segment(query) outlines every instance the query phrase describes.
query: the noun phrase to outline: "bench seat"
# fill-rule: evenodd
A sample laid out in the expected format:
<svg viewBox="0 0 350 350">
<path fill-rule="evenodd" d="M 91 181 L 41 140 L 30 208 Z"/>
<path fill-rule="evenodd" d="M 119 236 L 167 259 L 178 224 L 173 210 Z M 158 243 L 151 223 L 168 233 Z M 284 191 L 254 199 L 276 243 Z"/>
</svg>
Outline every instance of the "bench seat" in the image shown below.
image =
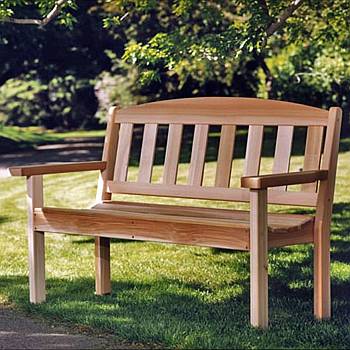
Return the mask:
<svg viewBox="0 0 350 350">
<path fill-rule="evenodd" d="M 56 232 L 136 240 L 164 242 L 182 244 L 188 244 L 221 248 L 249 250 L 250 239 L 249 232 L 250 228 L 248 211 L 183 206 L 128 202 L 105 201 L 94 206 L 90 209 L 70 209 L 46 207 L 35 210 L 34 221 L 35 229 L 39 231 Z M 286 214 L 273 213 L 268 215 L 268 242 L 269 248 L 288 245 L 313 242 L 313 234 L 314 218 L 306 215 Z"/>
</svg>

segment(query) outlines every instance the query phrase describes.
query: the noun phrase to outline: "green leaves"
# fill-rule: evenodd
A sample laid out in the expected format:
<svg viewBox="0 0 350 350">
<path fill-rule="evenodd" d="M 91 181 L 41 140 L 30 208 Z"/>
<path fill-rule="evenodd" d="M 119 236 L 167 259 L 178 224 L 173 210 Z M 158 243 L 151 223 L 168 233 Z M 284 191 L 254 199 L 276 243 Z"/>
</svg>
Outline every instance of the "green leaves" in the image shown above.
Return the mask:
<svg viewBox="0 0 350 350">
<path fill-rule="evenodd" d="M 62 25 L 69 27 L 71 27 L 75 21 L 75 19 L 69 11 L 73 9 L 77 9 L 77 5 L 76 0 L 68 0 L 64 1 L 60 0 L 35 0 L 31 1 L 27 0 L 2 0 L 0 3 L 0 21 L 6 19 L 12 20 L 20 19 L 21 23 L 16 22 L 19 24 L 23 24 L 21 21 L 23 19 L 27 19 L 28 15 L 23 18 L 21 14 L 23 9 L 28 13 L 32 12 L 33 14 L 31 17 L 34 21 L 37 20 L 43 19 L 50 15 L 55 9 L 58 12 L 54 14 L 52 18 L 55 18 L 58 14 L 58 22 Z"/>
</svg>

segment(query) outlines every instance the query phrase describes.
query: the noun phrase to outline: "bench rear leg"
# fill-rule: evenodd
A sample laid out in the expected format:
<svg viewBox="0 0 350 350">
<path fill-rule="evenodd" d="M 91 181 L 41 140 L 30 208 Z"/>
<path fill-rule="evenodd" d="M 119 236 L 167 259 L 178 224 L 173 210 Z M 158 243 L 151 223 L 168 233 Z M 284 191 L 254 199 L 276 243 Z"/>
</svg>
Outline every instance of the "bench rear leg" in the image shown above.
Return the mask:
<svg viewBox="0 0 350 350">
<path fill-rule="evenodd" d="M 251 326 L 266 329 L 268 326 L 268 254 L 267 231 L 267 190 L 251 190 L 250 193 L 250 304 Z"/>
<path fill-rule="evenodd" d="M 30 302 L 36 304 L 46 301 L 45 280 L 45 251 L 44 242 L 45 244 L 44 232 L 35 231 L 34 224 L 34 208 L 43 208 L 43 181 L 42 176 L 32 176 L 27 178 L 27 190 L 28 212 L 28 237 L 29 259 L 29 280 Z"/>
<path fill-rule="evenodd" d="M 316 319 L 329 319 L 331 316 L 331 294 L 330 271 L 330 230 L 329 226 L 317 222 L 320 226 L 315 228 L 314 247 L 314 314 Z"/>
<path fill-rule="evenodd" d="M 100 237 L 95 237 L 95 274 L 96 272 L 95 284 L 96 294 L 100 295 L 111 294 L 111 287 L 110 264 L 110 238 Z"/>
</svg>

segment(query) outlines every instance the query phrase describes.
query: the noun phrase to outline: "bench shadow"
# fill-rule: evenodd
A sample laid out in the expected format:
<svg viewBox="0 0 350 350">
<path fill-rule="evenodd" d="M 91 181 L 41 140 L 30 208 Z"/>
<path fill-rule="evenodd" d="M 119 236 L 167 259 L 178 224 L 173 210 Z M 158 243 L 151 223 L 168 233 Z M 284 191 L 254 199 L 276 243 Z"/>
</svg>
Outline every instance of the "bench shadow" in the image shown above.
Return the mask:
<svg viewBox="0 0 350 350">
<path fill-rule="evenodd" d="M 72 241 L 72 244 L 78 245 L 85 244 L 93 244 L 95 243 L 95 239 L 93 238 L 88 238 L 84 239 L 81 239 Z M 112 245 L 114 243 L 122 244 L 123 243 L 137 243 L 141 242 L 136 240 L 120 239 L 116 238 L 112 238 L 111 241 Z"/>
<path fill-rule="evenodd" d="M 63 323 L 79 325 L 83 329 L 98 332 L 102 331 L 130 341 L 144 341 L 173 346 L 169 337 L 171 335 L 184 341 L 192 333 L 194 344 L 200 347 L 209 344 L 201 344 L 201 334 L 205 334 L 212 342 L 212 347 L 228 348 L 241 347 L 245 344 L 244 337 L 250 337 L 252 344 L 258 345 L 265 337 L 278 336 L 285 340 L 285 327 L 279 327 L 280 324 L 286 324 L 291 332 L 298 331 L 298 338 L 314 336 L 317 345 L 317 327 L 312 315 L 312 287 L 305 282 L 310 281 L 310 275 L 302 268 L 312 260 L 308 253 L 302 261 L 286 266 L 278 266 L 269 281 L 270 327 L 269 332 L 262 333 L 249 327 L 249 281 L 247 265 L 247 277 L 240 281 L 235 281 L 242 287 L 240 292 L 228 293 L 227 297 L 209 301 L 202 295 L 230 288 L 230 285 L 219 285 L 214 290 L 207 287 L 205 283 L 187 283 L 175 278 L 160 278 L 148 283 L 131 281 L 113 281 L 112 285 L 113 293 L 108 296 L 99 297 L 94 295 L 94 280 L 90 278 L 77 278 L 73 280 L 51 278 L 47 279 L 48 299 L 46 303 L 39 305 L 28 304 L 28 279 L 23 276 L 4 277 L 0 281 L 0 287 L 6 295 L 22 309 L 29 313 L 58 320 Z M 327 323 L 327 327 L 341 332 L 339 325 L 345 328 L 350 324 L 350 303 L 346 290 L 349 290 L 349 281 L 333 281 L 332 288 L 333 319 Z M 302 282 L 299 288 L 290 288 L 291 277 Z M 328 339 L 333 345 L 342 344 L 340 339 Z"/>
</svg>

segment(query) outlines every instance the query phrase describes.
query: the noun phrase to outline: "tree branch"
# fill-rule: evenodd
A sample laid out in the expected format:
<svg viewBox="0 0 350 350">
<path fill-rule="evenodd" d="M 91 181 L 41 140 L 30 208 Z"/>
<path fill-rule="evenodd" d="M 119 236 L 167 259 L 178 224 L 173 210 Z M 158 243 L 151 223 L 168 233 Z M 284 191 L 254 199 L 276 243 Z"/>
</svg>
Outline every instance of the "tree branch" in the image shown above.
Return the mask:
<svg viewBox="0 0 350 350">
<path fill-rule="evenodd" d="M 28 19 L 12 18 L 8 18 L 0 19 L 0 21 L 9 23 L 25 25 L 36 25 L 42 27 L 46 26 L 48 24 L 59 15 L 62 10 L 63 6 L 69 1 L 67 0 L 57 0 L 53 8 L 44 18 L 40 19 Z"/>
<path fill-rule="evenodd" d="M 266 16 L 268 18 L 272 20 L 268 6 L 266 2 L 266 0 L 258 0 L 259 3 L 261 8 Z"/>
<path fill-rule="evenodd" d="M 304 0 L 293 0 L 291 4 L 282 12 L 276 22 L 274 22 L 268 27 L 266 31 L 267 37 L 271 36 L 272 35 L 281 28 L 282 28 L 287 20 L 293 13 L 296 10 L 302 5 L 303 1 Z"/>
</svg>

